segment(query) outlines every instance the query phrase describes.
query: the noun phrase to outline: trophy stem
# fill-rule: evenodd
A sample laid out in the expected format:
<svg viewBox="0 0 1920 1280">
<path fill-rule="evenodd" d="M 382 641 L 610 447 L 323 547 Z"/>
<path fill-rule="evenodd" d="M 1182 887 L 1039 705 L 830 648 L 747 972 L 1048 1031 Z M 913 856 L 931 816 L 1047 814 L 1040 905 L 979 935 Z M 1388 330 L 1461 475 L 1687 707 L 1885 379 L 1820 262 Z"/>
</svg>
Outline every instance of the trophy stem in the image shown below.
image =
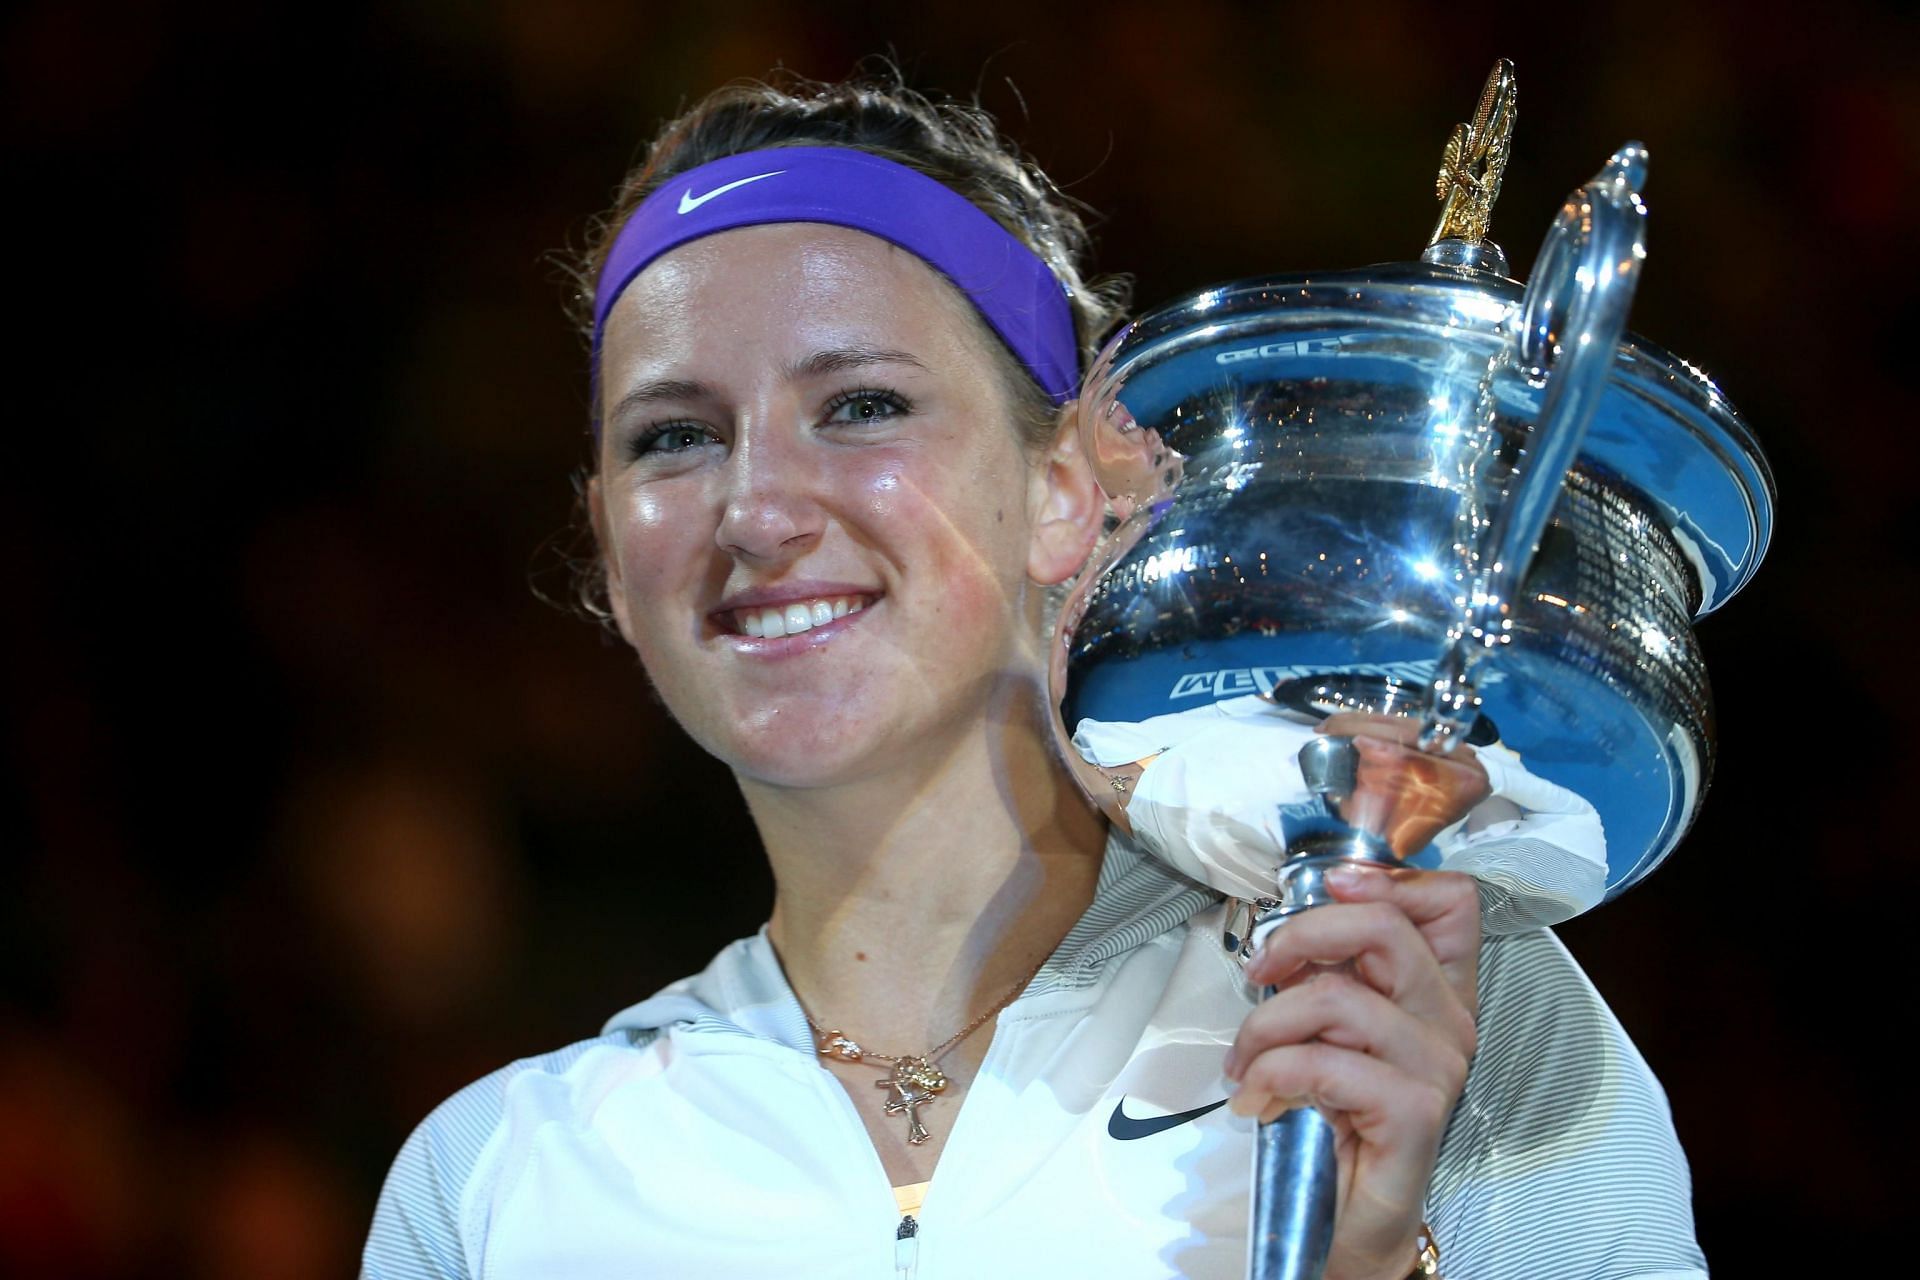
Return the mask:
<svg viewBox="0 0 1920 1280">
<path fill-rule="evenodd" d="M 1332 1240 L 1338 1172 L 1334 1131 L 1330 1121 L 1315 1108 L 1297 1108 L 1258 1128 L 1250 1260 L 1250 1280 L 1299 1280 L 1323 1275 Z"/>
<path fill-rule="evenodd" d="M 1316 1109 L 1300 1106 L 1258 1127 L 1251 1205 L 1249 1272 L 1252 1280 L 1317 1280 L 1323 1274 L 1333 1235 L 1338 1185 L 1335 1135 L 1330 1121 Z M 1297 812 L 1283 816 L 1287 852 L 1276 873 L 1277 906 L 1260 918 L 1255 927 L 1256 938 L 1303 912 L 1334 901 L 1325 878 L 1337 866 L 1360 864 L 1391 869 L 1405 866 L 1381 835 L 1344 822 L 1339 807 L 1356 788 L 1357 754 L 1351 738 L 1329 734 L 1307 743 L 1298 753 L 1303 779 L 1316 798 L 1317 815 Z M 1263 995 L 1270 998 L 1278 988 L 1267 987 Z"/>
</svg>

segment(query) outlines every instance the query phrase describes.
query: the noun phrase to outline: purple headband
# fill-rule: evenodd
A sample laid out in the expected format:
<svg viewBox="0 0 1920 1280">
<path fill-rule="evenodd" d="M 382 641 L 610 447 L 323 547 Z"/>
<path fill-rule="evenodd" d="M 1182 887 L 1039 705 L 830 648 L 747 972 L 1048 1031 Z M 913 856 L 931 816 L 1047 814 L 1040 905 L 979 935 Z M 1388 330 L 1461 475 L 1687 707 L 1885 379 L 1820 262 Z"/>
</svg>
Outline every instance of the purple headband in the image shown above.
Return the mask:
<svg viewBox="0 0 1920 1280">
<path fill-rule="evenodd" d="M 734 228 L 772 223 L 816 222 L 860 230 L 902 247 L 944 273 L 965 295 L 1057 404 L 1070 399 L 1077 383 L 1078 351 L 1071 310 L 1063 287 L 1040 258 L 974 204 L 936 180 L 866 151 L 794 146 L 735 154 L 694 168 L 649 195 L 617 235 L 596 288 L 593 348 L 596 367 L 605 320 L 622 292 L 652 260 L 694 239 Z"/>
</svg>

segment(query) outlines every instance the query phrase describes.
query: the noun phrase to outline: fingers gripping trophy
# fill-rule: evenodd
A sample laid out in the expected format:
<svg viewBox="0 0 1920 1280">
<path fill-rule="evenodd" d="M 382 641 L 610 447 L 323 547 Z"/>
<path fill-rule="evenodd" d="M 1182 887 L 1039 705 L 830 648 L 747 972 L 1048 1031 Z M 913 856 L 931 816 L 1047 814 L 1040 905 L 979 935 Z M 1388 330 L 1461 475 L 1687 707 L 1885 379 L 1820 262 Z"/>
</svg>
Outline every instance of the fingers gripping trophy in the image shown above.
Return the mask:
<svg viewBox="0 0 1920 1280">
<path fill-rule="evenodd" d="M 1330 899 L 1327 872 L 1349 863 L 1467 870 L 1479 881 L 1485 930 L 1516 931 L 1558 922 L 1622 893 L 1670 855 L 1694 818 L 1713 768 L 1714 738 L 1709 682 L 1690 626 L 1734 595 L 1756 571 L 1770 537 L 1775 486 L 1761 449 L 1719 388 L 1697 368 L 1624 330 L 1645 252 L 1647 150 L 1628 142 L 1560 208 L 1524 288 L 1487 234 L 1515 123 L 1513 67 L 1496 65 L 1472 117 L 1448 138 L 1436 185 L 1443 212 L 1421 259 L 1352 271 L 1243 280 L 1201 292 L 1146 315 L 1119 333 L 1089 372 L 1079 404 L 1081 438 L 1117 521 L 1061 612 L 1051 673 L 1063 734 L 1097 803 L 1151 852 L 1234 898 L 1223 945 L 1245 959 L 1265 932 Z M 1332 1126 L 1320 1111 L 1299 1107 L 1260 1127 L 1249 1270 L 1261 1280 L 1320 1276 L 1327 1258 L 1338 1174 Z"/>
</svg>

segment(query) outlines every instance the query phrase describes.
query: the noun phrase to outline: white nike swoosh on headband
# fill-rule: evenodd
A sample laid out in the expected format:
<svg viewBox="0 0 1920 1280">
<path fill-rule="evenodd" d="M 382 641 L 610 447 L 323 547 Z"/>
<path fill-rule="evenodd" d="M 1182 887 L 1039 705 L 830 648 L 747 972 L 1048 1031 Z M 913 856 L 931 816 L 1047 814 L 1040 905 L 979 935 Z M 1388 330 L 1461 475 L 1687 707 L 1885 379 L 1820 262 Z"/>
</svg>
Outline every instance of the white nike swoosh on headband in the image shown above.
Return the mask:
<svg viewBox="0 0 1920 1280">
<path fill-rule="evenodd" d="M 741 186 L 786 172 L 782 169 L 754 175 L 727 183 L 696 197 L 690 188 L 681 196 L 678 207 L 678 214 L 685 215 L 716 197 Z"/>
</svg>

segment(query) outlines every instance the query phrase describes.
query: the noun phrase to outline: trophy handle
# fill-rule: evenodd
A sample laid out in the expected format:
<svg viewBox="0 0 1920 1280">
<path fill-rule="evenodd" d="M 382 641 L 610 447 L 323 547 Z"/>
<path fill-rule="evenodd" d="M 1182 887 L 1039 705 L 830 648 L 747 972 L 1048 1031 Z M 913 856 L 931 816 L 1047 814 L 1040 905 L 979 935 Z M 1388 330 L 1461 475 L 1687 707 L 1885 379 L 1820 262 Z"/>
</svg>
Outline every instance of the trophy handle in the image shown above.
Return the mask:
<svg viewBox="0 0 1920 1280">
<path fill-rule="evenodd" d="M 1514 341 L 1506 356 L 1543 395 L 1540 411 L 1509 491 L 1474 559 L 1461 619 L 1450 630 L 1428 695 L 1419 743 L 1426 750 L 1450 751 L 1474 723 L 1479 701 L 1470 670 L 1486 652 L 1508 641 L 1513 596 L 1522 582 L 1612 370 L 1645 255 L 1645 207 L 1638 194 L 1647 174 L 1648 152 L 1641 143 L 1631 141 L 1619 149 L 1588 184 L 1570 194 L 1547 233 L 1522 301 Z"/>
</svg>

